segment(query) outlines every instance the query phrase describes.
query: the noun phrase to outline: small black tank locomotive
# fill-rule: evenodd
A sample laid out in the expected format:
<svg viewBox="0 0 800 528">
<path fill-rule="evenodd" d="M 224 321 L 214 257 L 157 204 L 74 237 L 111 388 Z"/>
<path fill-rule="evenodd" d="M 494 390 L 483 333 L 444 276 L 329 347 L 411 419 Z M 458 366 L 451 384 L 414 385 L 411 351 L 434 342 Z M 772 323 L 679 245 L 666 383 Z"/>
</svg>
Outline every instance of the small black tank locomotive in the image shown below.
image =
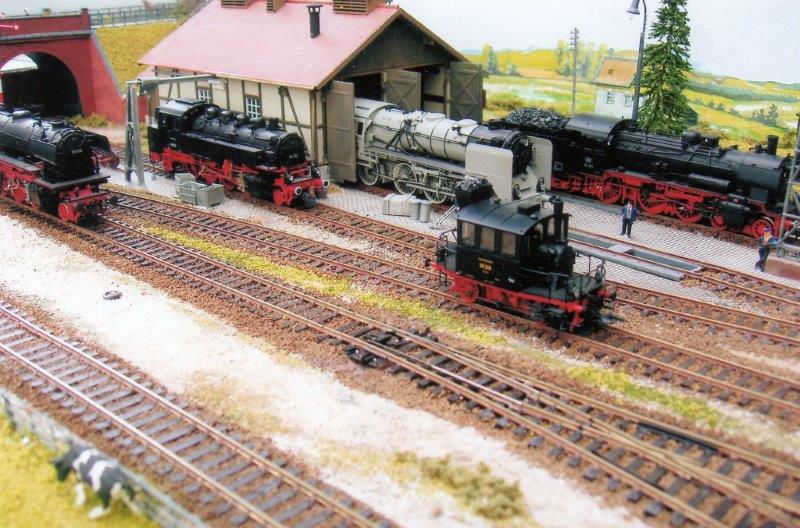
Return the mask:
<svg viewBox="0 0 800 528">
<path fill-rule="evenodd" d="M 174 99 L 157 108 L 153 123 L 148 130 L 149 147 L 151 160 L 162 163 L 165 170 L 173 172 L 181 166 L 206 183 L 220 183 L 228 190 L 238 189 L 259 198 L 270 199 L 278 205 L 315 205 L 315 195 L 323 193 L 329 182 L 322 180 L 315 164 L 306 157 L 306 147 L 302 138 L 280 126 L 277 119 L 252 118 L 222 110 L 216 105 L 193 99 Z"/>
<path fill-rule="evenodd" d="M 77 223 L 82 218 L 102 211 L 109 194 L 100 190 L 98 185 L 107 182 L 107 177 L 98 174 L 101 161 L 111 158 L 109 141 L 106 137 L 82 130 L 63 120 L 47 120 L 26 110 L 13 110 L 0 105 L 0 192 L 20 203 L 57 215 L 63 220 Z"/>
<path fill-rule="evenodd" d="M 552 213 L 544 209 L 540 201 L 533 199 L 514 202 L 505 202 L 492 197 L 492 186 L 485 180 L 468 177 L 455 187 L 458 209 L 455 240 L 447 240 L 447 233 L 440 241 L 435 262 L 429 264 L 448 278 L 450 291 L 469 303 L 480 301 L 496 304 L 534 319 L 540 319 L 556 327 L 572 331 L 605 325 L 612 320 L 607 310 L 613 306 L 617 294 L 605 285 L 605 268 L 602 262 L 593 268 L 590 258 L 587 273 L 575 273 L 577 252 L 568 244 L 569 215 L 563 212 L 563 202 L 557 197 L 551 198 Z"/>
</svg>

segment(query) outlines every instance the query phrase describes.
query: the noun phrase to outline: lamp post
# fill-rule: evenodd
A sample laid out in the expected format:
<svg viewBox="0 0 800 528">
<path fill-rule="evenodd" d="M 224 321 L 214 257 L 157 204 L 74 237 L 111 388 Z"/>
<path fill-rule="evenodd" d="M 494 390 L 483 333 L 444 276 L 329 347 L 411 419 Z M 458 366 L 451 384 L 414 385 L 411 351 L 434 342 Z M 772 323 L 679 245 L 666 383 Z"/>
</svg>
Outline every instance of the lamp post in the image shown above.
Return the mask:
<svg viewBox="0 0 800 528">
<path fill-rule="evenodd" d="M 632 120 L 635 124 L 637 122 L 640 96 L 643 55 L 646 31 L 647 23 L 647 6 L 645 0 L 641 0 L 644 7 L 643 25 L 640 39 L 635 84 L 635 89 L 633 101 Z M 633 0 L 627 12 L 633 15 L 640 15 L 639 7 L 640 0 Z"/>
</svg>

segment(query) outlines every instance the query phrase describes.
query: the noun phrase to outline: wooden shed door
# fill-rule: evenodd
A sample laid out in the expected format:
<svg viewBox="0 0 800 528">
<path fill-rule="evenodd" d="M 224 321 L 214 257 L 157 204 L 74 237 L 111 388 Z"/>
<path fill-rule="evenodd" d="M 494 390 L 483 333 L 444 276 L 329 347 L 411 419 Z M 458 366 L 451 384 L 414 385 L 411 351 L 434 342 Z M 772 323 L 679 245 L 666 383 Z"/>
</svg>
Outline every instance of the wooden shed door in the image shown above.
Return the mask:
<svg viewBox="0 0 800 528">
<path fill-rule="evenodd" d="M 481 65 L 468 62 L 451 62 L 450 69 L 449 118 L 457 120 L 464 119 L 471 119 L 482 122 L 483 92 L 483 81 Z"/>
<path fill-rule="evenodd" d="M 382 79 L 385 101 L 395 104 L 408 111 L 414 111 L 421 109 L 422 99 L 422 75 L 416 72 L 412 72 L 400 69 L 393 69 L 382 72 Z"/>
<path fill-rule="evenodd" d="M 353 83 L 333 81 L 326 95 L 326 123 L 327 145 L 327 157 L 332 180 L 338 182 L 356 182 L 356 146 L 355 123 L 355 87 Z"/>
</svg>

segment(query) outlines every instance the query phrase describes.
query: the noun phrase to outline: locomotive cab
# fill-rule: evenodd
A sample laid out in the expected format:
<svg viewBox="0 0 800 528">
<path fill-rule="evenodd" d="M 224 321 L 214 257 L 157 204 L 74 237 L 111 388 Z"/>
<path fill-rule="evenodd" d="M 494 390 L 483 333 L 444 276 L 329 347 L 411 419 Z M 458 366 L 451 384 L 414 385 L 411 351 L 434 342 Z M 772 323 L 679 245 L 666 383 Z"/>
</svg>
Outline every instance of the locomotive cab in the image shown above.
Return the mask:
<svg viewBox="0 0 800 528">
<path fill-rule="evenodd" d="M 551 197 L 552 211 L 544 209 L 541 197 L 511 203 L 486 196 L 486 185 L 466 181 L 456 187 L 456 199 L 460 206 L 454 240 L 448 240 L 446 233 L 441 239 L 433 266 L 450 280 L 450 292 L 460 296 L 467 302 L 489 302 L 569 330 L 606 324 L 609 320 L 602 311 L 614 302 L 614 294 L 606 288 L 604 279 L 605 271 L 602 263 L 593 270 L 590 259 L 588 272 L 574 272 L 577 254 L 568 243 L 569 217 L 563 210 L 563 201 Z"/>
</svg>

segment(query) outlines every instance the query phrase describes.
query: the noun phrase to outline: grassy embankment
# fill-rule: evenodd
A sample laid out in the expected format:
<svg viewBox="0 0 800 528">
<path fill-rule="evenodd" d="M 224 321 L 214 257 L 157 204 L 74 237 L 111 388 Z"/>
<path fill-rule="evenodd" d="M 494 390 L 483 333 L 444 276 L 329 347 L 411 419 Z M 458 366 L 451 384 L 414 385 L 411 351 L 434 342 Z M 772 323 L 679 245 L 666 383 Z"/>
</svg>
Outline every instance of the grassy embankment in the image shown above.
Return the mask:
<svg viewBox="0 0 800 528">
<path fill-rule="evenodd" d="M 70 476 L 66 482 L 58 482 L 51 460 L 55 457 L 54 453 L 35 441 L 23 441 L 23 437 L 14 433 L 5 415 L 0 414 L 0 491 L 0 526 L 20 528 L 90 528 L 155 528 L 155 524 L 142 517 L 136 516 L 121 503 L 115 503 L 110 513 L 98 520 L 90 520 L 86 514 L 99 503 L 91 492 L 87 492 L 87 503 L 81 508 L 75 506 L 73 493 L 74 477 Z"/>
</svg>

